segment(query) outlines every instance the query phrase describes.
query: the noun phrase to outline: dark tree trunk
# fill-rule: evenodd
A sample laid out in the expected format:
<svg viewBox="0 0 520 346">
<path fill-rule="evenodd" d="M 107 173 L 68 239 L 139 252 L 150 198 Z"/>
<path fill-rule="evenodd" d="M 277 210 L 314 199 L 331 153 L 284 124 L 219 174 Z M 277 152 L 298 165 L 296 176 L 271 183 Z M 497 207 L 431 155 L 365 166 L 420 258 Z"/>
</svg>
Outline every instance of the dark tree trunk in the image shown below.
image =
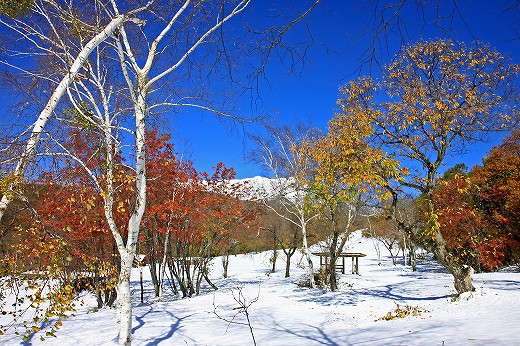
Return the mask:
<svg viewBox="0 0 520 346">
<path fill-rule="evenodd" d="M 160 284 L 158 276 L 158 268 L 157 264 L 157 260 L 155 254 L 155 248 L 156 238 L 155 233 L 146 228 L 144 230 L 146 231 L 148 239 L 147 245 L 148 251 L 148 259 L 149 267 L 151 278 L 154 288 L 155 297 L 159 297 L 160 291 Z"/>
<path fill-rule="evenodd" d="M 140 274 L 140 286 L 141 292 L 140 297 L 141 303 L 144 303 L 144 291 L 143 274 L 142 267 L 140 266 L 139 270 Z M 140 265 L 142 264 L 138 264 Z"/>
<path fill-rule="evenodd" d="M 275 273 L 276 269 L 276 263 L 278 255 L 276 248 L 275 250 L 274 248 L 273 253 L 271 259 L 272 265 L 271 269 L 271 273 Z"/>
<path fill-rule="evenodd" d="M 209 279 L 209 275 L 207 265 L 204 266 L 203 274 L 204 278 L 206 281 L 214 290 L 218 290 L 218 287 Z"/>
<path fill-rule="evenodd" d="M 276 269 L 276 262 L 278 255 L 277 249 L 278 247 L 278 241 L 276 231 L 275 231 L 271 234 L 273 234 L 273 252 L 271 260 L 272 264 L 271 273 L 275 273 Z"/>
<path fill-rule="evenodd" d="M 337 253 L 339 234 L 335 231 L 333 235 L 333 239 L 329 249 L 330 261 L 326 267 L 328 281 L 330 290 L 333 291 L 337 290 L 337 278 L 336 269 Z"/>
</svg>

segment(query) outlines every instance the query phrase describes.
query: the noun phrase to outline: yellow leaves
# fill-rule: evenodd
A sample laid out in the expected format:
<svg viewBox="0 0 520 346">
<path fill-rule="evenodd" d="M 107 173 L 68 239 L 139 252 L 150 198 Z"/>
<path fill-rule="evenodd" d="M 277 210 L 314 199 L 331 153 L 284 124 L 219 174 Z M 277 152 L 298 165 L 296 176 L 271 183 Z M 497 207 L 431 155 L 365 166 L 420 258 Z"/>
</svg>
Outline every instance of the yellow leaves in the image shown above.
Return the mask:
<svg viewBox="0 0 520 346">
<path fill-rule="evenodd" d="M 438 100 L 435 100 L 434 103 L 435 106 L 439 112 L 442 112 L 448 108 L 444 103 Z"/>
<path fill-rule="evenodd" d="M 121 213 L 125 212 L 126 211 L 125 204 L 123 201 L 120 201 L 117 206 L 117 211 Z"/>
<path fill-rule="evenodd" d="M 6 195 L 11 198 L 12 198 L 12 189 L 16 189 L 20 181 L 21 180 L 14 175 L 9 173 L 2 173 L 4 172 L 0 173 L 0 192 L 2 195 Z"/>
<path fill-rule="evenodd" d="M 85 201 L 85 206 L 87 210 L 91 210 L 92 209 L 96 206 L 96 202 L 94 198 L 92 198 Z"/>
</svg>

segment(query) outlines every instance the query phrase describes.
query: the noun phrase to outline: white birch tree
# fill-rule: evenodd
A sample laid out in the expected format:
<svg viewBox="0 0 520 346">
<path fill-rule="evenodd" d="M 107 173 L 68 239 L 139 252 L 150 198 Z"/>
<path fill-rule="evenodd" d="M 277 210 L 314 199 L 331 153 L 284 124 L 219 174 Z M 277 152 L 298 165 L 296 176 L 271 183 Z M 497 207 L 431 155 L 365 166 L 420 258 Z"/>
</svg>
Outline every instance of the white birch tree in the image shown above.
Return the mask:
<svg viewBox="0 0 520 346">
<path fill-rule="evenodd" d="M 310 222 L 320 215 L 310 203 L 312 201 L 311 190 L 312 175 L 316 167 L 316 163 L 311 154 L 311 149 L 318 139 L 320 134 L 315 130 L 299 126 L 295 129 L 284 127 L 280 128 L 268 127 L 268 137 L 264 138 L 256 136 L 252 136 L 258 147 L 258 153 L 253 154 L 257 161 L 273 176 L 272 183 L 272 194 L 264 197 L 265 206 L 277 215 L 300 228 L 302 235 L 302 250 L 307 262 L 307 272 L 310 288 L 314 287 L 314 268 L 308 242 L 308 227 Z M 279 207 L 275 208 L 269 201 L 276 200 Z"/>
<path fill-rule="evenodd" d="M 212 52 L 210 47 L 220 40 L 224 40 L 223 26 L 246 10 L 251 5 L 252 0 L 226 1 L 209 4 L 203 1 L 178 1 L 175 6 L 168 5 L 169 20 L 164 13 L 160 21 L 164 23 L 161 30 L 156 30 L 146 37 L 146 45 L 136 40 L 124 26 L 115 42 L 121 63 L 122 72 L 127 83 L 135 119 L 136 190 L 135 209 L 128 223 L 128 237 L 124 243 L 119 232 L 113 232 L 121 258 L 121 271 L 118 292 L 120 303 L 120 323 L 119 336 L 120 344 L 131 344 L 132 309 L 130 299 L 130 274 L 139 232 L 140 223 L 145 210 L 146 198 L 145 137 L 147 118 L 151 108 L 158 104 L 150 105 L 150 96 L 157 86 L 186 65 L 194 65 L 199 69 L 203 62 L 197 62 L 199 52 L 204 56 Z M 175 102 L 163 101 L 162 106 L 186 106 L 200 108 L 214 113 L 220 116 L 228 116 L 236 119 L 240 117 L 210 105 L 191 102 L 185 102 L 186 98 L 182 97 Z M 279 43 L 288 29 L 309 13 L 308 9 L 303 14 L 292 21 L 282 30 L 278 30 L 278 35 L 267 51 L 266 56 Z M 217 46 L 216 64 L 221 57 L 229 64 L 225 41 L 221 47 Z M 116 1 L 111 2 L 115 16 L 120 14 Z M 310 8 L 315 7 L 320 1 L 316 1 Z M 135 22 L 139 25 L 144 25 L 143 22 Z M 240 43 L 240 37 L 234 39 Z M 142 27 L 139 31 L 146 31 Z"/>
<path fill-rule="evenodd" d="M 30 12 L 41 19 L 47 30 L 42 29 L 38 26 L 26 22 L 24 18 L 0 19 L 0 24 L 6 27 L 36 48 L 37 54 L 49 55 L 61 61 L 68 69 L 55 88 L 43 109 L 37 117 L 30 130 L 28 139 L 21 153 L 16 160 L 16 166 L 10 174 L 14 177 L 6 192 L 2 196 L 0 200 L 0 221 L 12 199 L 11 195 L 15 191 L 16 183 L 24 180 L 24 175 L 29 164 L 36 152 L 38 143 L 60 100 L 72 83 L 83 69 L 85 63 L 92 51 L 114 34 L 122 25 L 126 21 L 132 19 L 134 15 L 146 8 L 143 7 L 121 14 L 112 17 L 108 24 L 97 23 L 98 27 L 94 29 L 96 33 L 89 41 L 80 40 L 76 43 L 79 47 L 71 47 L 70 41 L 62 36 L 63 34 L 56 29 L 56 17 L 52 15 L 53 10 L 62 14 L 67 12 L 68 18 L 64 16 L 64 21 L 70 23 L 80 20 L 67 10 L 64 5 L 54 1 L 35 1 Z M 10 62 L 3 59 L 0 63 L 29 75 L 35 74 L 20 66 L 14 65 Z M 20 51 L 15 53 L 22 55 L 31 54 L 27 52 Z M 74 48 L 80 51 L 74 54 Z"/>
</svg>

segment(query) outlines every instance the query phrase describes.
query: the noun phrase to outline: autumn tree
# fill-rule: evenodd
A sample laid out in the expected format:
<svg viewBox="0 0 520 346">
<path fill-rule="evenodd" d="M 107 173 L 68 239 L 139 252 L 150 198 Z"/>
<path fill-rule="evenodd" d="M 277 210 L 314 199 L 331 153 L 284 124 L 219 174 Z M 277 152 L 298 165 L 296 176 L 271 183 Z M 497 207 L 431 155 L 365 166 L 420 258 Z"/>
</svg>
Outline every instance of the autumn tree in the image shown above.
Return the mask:
<svg viewBox="0 0 520 346">
<path fill-rule="evenodd" d="M 7 265 L 11 280 L 19 286 L 25 285 L 27 294 L 19 299 L 30 302 L 35 308 L 33 319 L 27 319 L 22 312 L 24 308 L 23 304 L 14 307 L 16 319 L 24 319 L 28 337 L 41 328 L 41 323 L 58 316 L 59 325 L 66 312 L 72 311 L 76 298 L 76 293 L 84 289 L 92 291 L 98 300 L 98 308 L 106 305 L 111 306 L 116 298 L 115 288 L 119 272 L 114 243 L 105 218 L 102 199 L 84 168 L 76 162 L 74 158 L 67 158 L 52 171 L 43 172 L 40 178 L 31 184 L 32 193 L 28 195 L 27 205 L 33 213 L 23 214 L 25 220 L 14 220 L 11 227 L 17 228 L 10 235 L 11 240 L 3 260 Z M 103 152 L 98 150 L 95 138 L 97 134 L 84 131 L 69 132 L 69 141 L 64 145 L 64 149 L 73 150 L 78 157 L 88 158 L 90 171 L 102 175 Z M 119 165 L 119 172 L 113 176 L 115 184 L 119 185 L 122 192 L 117 195 L 117 208 L 114 212 L 114 220 L 119 226 L 123 225 L 129 207 L 124 196 L 129 191 L 124 189 L 129 186 L 123 166 Z M 22 274 L 28 271 L 35 271 L 36 275 L 27 277 Z M 10 282 L 5 282 L 4 288 L 13 286 Z M 52 334 L 57 330 L 53 326 L 48 332 Z M 49 304 L 52 310 L 40 308 Z M 31 293 L 34 287 L 38 287 L 39 292 Z M 13 256 L 19 260 L 13 262 Z"/>
<path fill-rule="evenodd" d="M 147 253 L 147 259 L 156 296 L 161 299 L 166 271 L 167 261 L 170 251 L 172 234 L 175 226 L 187 211 L 182 211 L 181 207 L 185 197 L 193 187 L 193 182 L 198 180 L 198 174 L 190 161 L 184 162 L 175 154 L 169 135 L 165 134 L 159 134 L 155 128 L 147 133 L 148 178 L 147 193 L 151 201 L 147 209 L 143 223 L 143 232 L 142 241 Z"/>
<path fill-rule="evenodd" d="M 493 270 L 509 262 L 514 263 L 518 250 L 518 235 L 516 231 L 518 222 L 515 218 L 518 213 L 515 192 L 517 164 L 518 159 L 517 136 L 515 131 L 512 136 L 505 139 L 504 143 L 492 149 L 489 157 L 484 158 L 482 166 L 476 166 L 467 174 L 465 166 L 457 165 L 448 171 L 438 180 L 434 193 L 434 197 L 440 228 L 452 256 L 462 263 L 469 265 L 478 270 Z"/>
<path fill-rule="evenodd" d="M 42 182 L 43 189 L 40 190 L 40 198 L 36 207 L 47 232 L 62 239 L 66 255 L 64 263 L 61 267 L 61 280 L 63 284 L 77 286 L 78 292 L 84 289 L 95 293 L 99 308 L 105 306 L 112 306 L 116 298 L 115 288 L 118 274 L 118 265 L 113 240 L 105 221 L 102 202 L 96 192 L 88 185 L 73 183 L 64 179 L 60 184 L 52 180 L 61 175 L 48 174 Z M 124 212 L 124 202 L 121 200 L 120 213 Z"/>
<path fill-rule="evenodd" d="M 227 268 L 228 258 L 232 248 L 232 239 L 236 234 L 250 226 L 256 215 L 244 199 L 247 189 L 243 184 L 233 182 L 235 175 L 233 168 L 228 168 L 222 163 L 217 164 L 215 171 L 211 174 L 197 172 L 189 161 L 184 163 L 174 152 L 169 135 L 159 134 L 157 130 L 147 132 L 148 181 L 147 193 L 150 198 L 143 223 L 143 236 L 141 240 L 146 249 L 156 296 L 160 298 L 163 290 L 163 283 L 168 269 L 174 294 L 181 293 L 184 298 L 199 293 L 202 281 L 206 280 L 208 284 L 215 288 L 208 276 L 212 259 L 218 254 L 223 255 L 225 272 Z"/>
<path fill-rule="evenodd" d="M 361 128 L 360 124 L 346 121 L 341 122 L 334 119 L 329 122 L 328 133 L 319 140 L 313 148 L 311 152 L 317 164 L 310 184 L 312 193 L 313 205 L 319 212 L 320 217 L 325 221 L 323 225 L 330 262 L 326 268 L 326 278 L 331 290 L 337 290 L 337 279 L 335 269 L 335 264 L 346 243 L 348 236 L 353 230 L 356 221 L 364 207 L 377 201 L 376 189 L 386 183 L 380 173 L 384 171 L 398 170 L 398 166 L 395 161 L 387 157 L 383 151 L 370 147 L 364 140 L 364 136 L 370 128 L 367 122 L 365 128 Z M 355 128 L 356 134 L 351 133 Z"/>
<path fill-rule="evenodd" d="M 446 246 L 453 259 L 463 265 L 470 266 L 478 270 L 481 264 L 478 248 L 486 242 L 486 228 L 482 213 L 478 210 L 473 188 L 473 184 L 468 174 L 459 167 L 455 167 L 446 172 L 443 177 L 437 180 L 437 185 L 433 193 L 434 202 L 440 230 L 446 242 Z"/>
<path fill-rule="evenodd" d="M 520 237 L 519 232 L 520 218 L 519 191 L 520 135 L 520 131 L 515 130 L 512 135 L 504 139 L 503 143 L 493 148 L 487 157 L 483 158 L 483 165 L 473 168 L 471 172 L 472 178 L 478 192 L 479 209 L 482 211 L 487 222 L 495 231 L 497 236 L 495 239 L 497 248 L 501 248 L 504 254 L 504 261 L 495 262 L 493 266 L 502 264 L 506 261 L 519 262 Z M 492 256 L 496 252 L 492 246 L 486 249 L 486 253 Z"/>
<path fill-rule="evenodd" d="M 400 184 L 423 195 L 428 215 L 428 225 L 425 231 L 428 240 L 424 244 L 453 275 L 457 293 L 475 290 L 470 280 L 474 268 L 462 265 L 452 259 L 438 223 L 438 218 L 433 196 L 435 182 L 446 156 L 464 151 L 467 145 L 484 140 L 490 133 L 507 129 L 518 121 L 518 112 L 513 103 L 507 102 L 514 99 L 515 91 L 513 82 L 519 71 L 519 65 L 509 64 L 506 58 L 485 44 L 466 45 L 448 40 L 438 40 L 429 42 L 420 42 L 404 48 L 384 71 L 382 80 L 378 82 L 366 76 L 349 83 L 341 89 L 342 97 L 337 101 L 342 111 L 334 117 L 338 123 L 348 120 L 362 125 L 371 124 L 368 139 L 373 147 L 385 149 L 409 168 L 409 174 L 402 177 Z M 393 189 L 393 197 L 398 197 L 398 191 Z"/>
<path fill-rule="evenodd" d="M 517 263 L 519 259 L 520 239 L 519 235 L 520 215 L 519 202 L 519 191 L 520 133 L 516 129 L 511 135 L 504 139 L 500 145 L 494 147 L 483 160 L 483 164 L 473 168 L 470 173 L 470 178 L 473 185 L 473 194 L 476 201 L 476 208 L 481 212 L 485 227 L 486 237 L 488 241 L 479 247 L 480 255 L 480 261 L 488 270 L 508 263 Z"/>
</svg>

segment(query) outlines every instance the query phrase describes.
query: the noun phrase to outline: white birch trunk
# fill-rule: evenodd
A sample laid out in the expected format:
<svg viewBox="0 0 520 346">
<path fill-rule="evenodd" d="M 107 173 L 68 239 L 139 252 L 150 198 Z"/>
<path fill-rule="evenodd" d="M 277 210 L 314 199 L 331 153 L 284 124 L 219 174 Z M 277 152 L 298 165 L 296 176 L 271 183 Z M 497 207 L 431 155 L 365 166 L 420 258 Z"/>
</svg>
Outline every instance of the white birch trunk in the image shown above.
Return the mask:
<svg viewBox="0 0 520 346">
<path fill-rule="evenodd" d="M 61 81 L 51 96 L 48 102 L 42 111 L 34 124 L 32 131 L 24 150 L 19 159 L 16 167 L 13 173 L 17 180 L 22 180 L 29 161 L 34 154 L 35 150 L 46 124 L 57 106 L 59 101 L 74 80 L 90 54 L 95 48 L 113 34 L 115 30 L 121 26 L 125 20 L 125 16 L 119 15 L 114 18 L 104 29 L 87 43 L 75 59 L 68 73 Z M 0 201 L 0 220 L 1 220 L 11 200 L 8 194 L 4 194 Z M 9 186 L 9 190 L 13 189 L 16 182 Z"/>
<path fill-rule="evenodd" d="M 130 292 L 130 277 L 134 255 L 135 254 L 130 253 L 121 254 L 121 270 L 117 287 L 117 292 L 119 304 L 118 318 L 119 326 L 119 345 L 131 345 L 132 319 L 132 309 Z"/>
<path fill-rule="evenodd" d="M 131 346 L 132 317 L 132 313 L 130 291 L 130 279 L 132 267 L 132 262 L 135 255 L 141 220 L 145 211 L 146 199 L 146 172 L 145 165 L 146 161 L 145 152 L 145 135 L 146 125 L 145 118 L 147 106 L 146 102 L 147 90 L 139 87 L 139 91 L 136 106 L 135 104 L 136 136 L 136 201 L 134 210 L 128 224 L 128 236 L 125 250 L 121 255 L 121 272 L 118 287 L 122 295 L 118 297 L 120 306 L 119 345 Z M 143 76 L 139 76 L 137 84 L 142 85 L 144 80 Z"/>
<path fill-rule="evenodd" d="M 309 284 L 311 288 L 315 288 L 314 274 L 313 263 L 311 257 L 310 251 L 308 247 L 307 236 L 307 231 L 305 222 L 302 222 L 301 226 L 302 236 L 302 249 L 306 258 L 307 262 L 307 269 L 309 277 Z"/>
</svg>

